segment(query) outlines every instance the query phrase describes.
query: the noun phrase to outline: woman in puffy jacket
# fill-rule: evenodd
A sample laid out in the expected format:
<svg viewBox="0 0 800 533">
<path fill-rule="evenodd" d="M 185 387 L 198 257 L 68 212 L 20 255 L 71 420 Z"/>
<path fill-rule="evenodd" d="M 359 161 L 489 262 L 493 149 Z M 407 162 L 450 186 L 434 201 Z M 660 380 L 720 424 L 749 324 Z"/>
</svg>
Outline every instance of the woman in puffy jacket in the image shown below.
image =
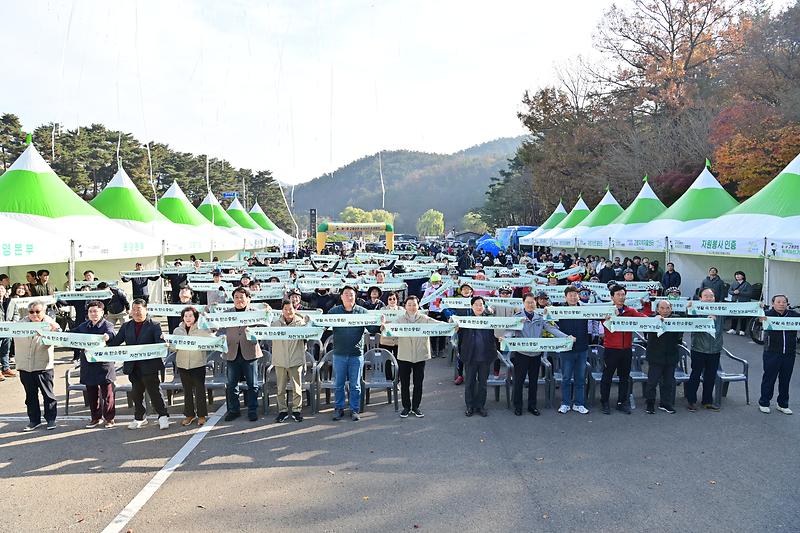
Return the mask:
<svg viewBox="0 0 800 533">
<path fill-rule="evenodd" d="M 741 271 L 736 271 L 734 275 L 734 280 L 730 285 L 728 292 L 731 301 L 736 302 L 747 302 L 751 301 L 752 295 L 752 288 L 751 283 L 747 282 L 745 273 Z M 737 317 L 732 317 L 731 326 L 727 333 L 730 334 L 738 334 L 744 337 L 747 327 L 748 317 Z"/>
<path fill-rule="evenodd" d="M 206 365 L 207 360 L 206 351 L 200 350 L 193 350 L 181 349 L 176 351 L 176 367 L 179 373 L 184 392 L 184 419 L 180 425 L 187 426 L 196 420 L 199 427 L 204 425 L 208 416 L 205 385 Z M 189 306 L 182 310 L 180 323 L 173 331 L 173 335 L 209 337 L 214 336 L 210 331 L 199 329 L 197 323 L 200 314 L 195 307 Z"/>
</svg>

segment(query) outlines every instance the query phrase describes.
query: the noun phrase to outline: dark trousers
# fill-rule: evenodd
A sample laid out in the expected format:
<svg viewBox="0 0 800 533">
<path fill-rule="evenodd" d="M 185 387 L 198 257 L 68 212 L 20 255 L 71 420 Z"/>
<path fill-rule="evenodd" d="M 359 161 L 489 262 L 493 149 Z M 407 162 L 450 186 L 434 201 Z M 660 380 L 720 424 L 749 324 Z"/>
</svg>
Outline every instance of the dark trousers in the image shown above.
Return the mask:
<svg viewBox="0 0 800 533">
<path fill-rule="evenodd" d="M 611 348 L 604 348 L 604 357 L 605 365 L 601 380 L 601 401 L 605 403 L 609 402 L 610 392 L 613 377 L 616 372 L 619 378 L 617 403 L 628 403 L 629 399 L 629 387 L 632 353 L 632 348 L 619 349 Z"/>
<path fill-rule="evenodd" d="M 702 375 L 703 388 L 702 395 L 702 405 L 708 405 L 713 403 L 713 389 L 715 384 L 717 371 L 719 367 L 720 353 L 708 354 L 692 350 L 690 353 L 691 357 L 691 370 L 690 377 L 686 385 L 685 392 L 688 403 L 693 404 L 697 403 L 697 393 Z"/>
<path fill-rule="evenodd" d="M 513 403 L 515 408 L 521 409 L 523 404 L 522 400 L 525 377 L 528 376 L 529 383 L 528 400 L 528 408 L 535 408 L 537 400 L 538 381 L 541 363 L 541 355 L 533 357 L 513 352 L 512 357 L 514 366 L 513 383 Z"/>
<path fill-rule="evenodd" d="M 673 407 L 675 403 L 676 386 L 675 377 L 675 365 L 671 364 L 667 364 L 649 363 L 645 396 L 646 400 L 651 401 L 655 401 L 656 395 L 656 387 L 660 386 L 660 404 L 668 407 Z"/>
<path fill-rule="evenodd" d="M 447 341 L 448 337 L 444 336 L 437 336 L 433 337 L 430 337 L 431 349 L 433 356 L 437 356 L 443 351 L 446 346 Z M 437 320 L 443 320 L 442 313 L 438 311 L 429 311 L 428 316 Z"/>
<path fill-rule="evenodd" d="M 183 413 L 185 417 L 208 417 L 205 383 L 206 366 L 197 368 L 189 369 L 178 368 L 179 373 L 184 393 L 184 408 Z"/>
<path fill-rule="evenodd" d="M 739 331 L 747 331 L 748 322 L 750 321 L 749 317 L 733 317 L 731 320 L 731 329 Z"/>
<path fill-rule="evenodd" d="M 386 381 L 392 381 L 394 378 L 393 372 L 394 368 L 390 361 L 387 361 L 384 366 Z M 388 351 L 392 353 L 397 358 L 398 348 L 396 345 L 379 345 L 379 347 Z"/>
<path fill-rule="evenodd" d="M 25 391 L 25 402 L 30 423 L 37 424 L 41 422 L 42 412 L 39 401 L 39 392 L 42 396 L 44 405 L 44 417 L 47 422 L 51 422 L 55 421 L 57 414 L 57 403 L 53 388 L 54 371 L 52 369 L 29 372 L 20 370 L 18 374 Z"/>
<path fill-rule="evenodd" d="M 761 387 L 761 393 L 759 401 L 759 405 L 768 407 L 773 396 L 775 383 L 778 379 L 778 390 L 777 405 L 783 408 L 788 408 L 789 392 L 789 385 L 796 357 L 795 353 L 789 354 L 781 354 L 765 351 L 763 354 L 763 364 L 764 370 Z M 793 334 L 796 332 L 788 332 Z"/>
<path fill-rule="evenodd" d="M 258 371 L 258 359 L 247 360 L 239 353 L 235 359 L 231 361 L 227 361 L 226 370 L 226 397 L 227 409 L 229 413 L 239 414 L 241 409 L 239 396 L 240 390 L 239 383 L 243 378 L 246 382 L 247 386 L 246 394 L 248 414 L 257 414 L 259 393 L 260 389 Z"/>
<path fill-rule="evenodd" d="M 402 404 L 404 409 L 415 409 L 419 408 L 422 396 L 423 385 L 425 365 L 425 361 L 413 363 L 408 361 L 398 360 L 399 370 L 399 377 L 401 388 L 401 394 Z M 412 376 L 413 372 L 413 397 L 410 393 L 410 387 Z"/>
<path fill-rule="evenodd" d="M 112 382 L 95 385 L 86 385 L 86 391 L 92 420 L 99 420 L 102 418 L 108 421 L 114 420 L 115 416 L 115 398 Z"/>
<path fill-rule="evenodd" d="M 465 403 L 467 408 L 477 409 L 485 407 L 487 392 L 487 382 L 490 368 L 493 361 L 474 361 L 464 363 L 465 395 Z"/>
<path fill-rule="evenodd" d="M 145 374 L 147 375 L 130 376 L 131 388 L 131 399 L 134 404 L 134 415 L 136 420 L 143 420 L 146 413 L 144 402 L 144 395 L 147 391 L 152 406 L 159 417 L 164 416 L 168 416 L 167 408 L 161 393 L 160 384 L 160 380 L 158 374 Z"/>
</svg>

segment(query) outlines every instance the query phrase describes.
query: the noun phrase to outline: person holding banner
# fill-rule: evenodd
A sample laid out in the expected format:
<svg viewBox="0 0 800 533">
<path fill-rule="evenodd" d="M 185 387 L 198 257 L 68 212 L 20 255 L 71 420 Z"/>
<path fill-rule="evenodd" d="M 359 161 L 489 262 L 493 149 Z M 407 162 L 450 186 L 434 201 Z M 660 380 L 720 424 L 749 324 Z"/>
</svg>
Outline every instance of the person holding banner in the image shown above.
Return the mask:
<svg viewBox="0 0 800 533">
<path fill-rule="evenodd" d="M 401 388 L 401 397 L 403 409 L 400 413 L 400 418 L 407 418 L 411 412 L 418 418 L 425 417 L 420 407 L 422 397 L 424 376 L 426 361 L 431 358 L 429 337 L 420 337 L 402 336 L 397 338 L 397 359 L 399 367 L 399 377 Z M 405 313 L 393 323 L 398 324 L 433 324 L 444 325 L 446 324 L 419 312 L 419 300 L 416 296 L 412 295 L 405 300 Z M 413 374 L 413 396 L 410 389 Z M 384 317 L 382 329 L 387 325 Z"/>
<path fill-rule="evenodd" d="M 443 297 L 447 297 L 452 295 L 452 289 L 446 289 L 442 294 L 440 289 L 443 289 L 442 276 L 437 271 L 430 275 L 430 280 L 424 290 L 422 302 L 429 301 L 428 306 L 428 316 L 434 319 L 441 319 L 443 310 L 441 302 Z M 438 357 L 444 349 L 446 341 L 446 337 L 431 337 L 431 344 L 433 357 Z"/>
<path fill-rule="evenodd" d="M 647 385 L 645 390 L 646 408 L 647 414 L 655 414 L 655 408 L 656 386 L 660 388 L 660 398 L 659 409 L 670 414 L 676 414 L 674 407 L 676 391 L 675 369 L 680 359 L 678 347 L 683 337 L 683 332 L 664 332 L 660 334 L 650 331 L 647 335 L 647 346 L 646 355 L 648 363 Z M 656 314 L 663 319 L 672 318 L 672 304 L 667 300 L 662 299 L 657 302 Z"/>
<path fill-rule="evenodd" d="M 258 368 L 258 361 L 263 355 L 258 341 L 248 338 L 246 326 L 232 326 L 219 330 L 226 335 L 228 350 L 225 356 L 227 361 L 226 372 L 226 393 L 227 413 L 224 421 L 232 421 L 240 416 L 239 381 L 245 379 L 247 386 L 247 398 L 248 420 L 253 422 L 258 420 L 258 397 L 259 391 Z M 233 292 L 234 307 L 231 313 L 239 313 L 253 311 L 250 307 L 251 295 L 248 289 L 244 287 L 237 287 Z"/>
<path fill-rule="evenodd" d="M 122 276 L 121 281 L 126 283 L 130 281 L 132 286 L 132 297 L 135 299 L 141 299 L 144 301 L 149 303 L 149 281 L 158 281 L 161 277 L 157 275 L 156 276 L 128 277 Z M 140 261 L 135 264 L 135 271 L 139 272 L 143 270 L 143 265 Z"/>
<path fill-rule="evenodd" d="M 487 391 L 487 382 L 490 368 L 497 355 L 494 333 L 494 329 L 480 329 L 458 328 L 458 346 L 460 357 L 464 364 L 465 400 L 466 407 L 465 416 L 471 417 L 475 412 L 483 417 L 489 416 L 485 406 Z M 488 315 L 483 296 L 473 296 L 470 303 L 472 307 L 466 316 L 472 316 L 479 317 Z"/>
<path fill-rule="evenodd" d="M 134 405 L 134 420 L 129 423 L 128 428 L 133 430 L 138 429 L 148 424 L 144 402 L 144 394 L 148 394 L 150 401 L 158 416 L 159 428 L 164 430 L 169 428 L 169 414 L 161 392 L 159 374 L 165 368 L 161 357 L 145 359 L 124 361 L 123 366 L 123 372 L 128 375 L 132 387 L 130 395 Z M 109 347 L 119 346 L 123 344 L 131 346 L 163 343 L 161 326 L 149 317 L 147 311 L 147 303 L 143 300 L 137 299 L 132 302 L 130 315 L 131 319 L 123 324 L 115 337 L 106 337 L 106 342 Z"/>
<path fill-rule="evenodd" d="M 782 329 L 769 329 L 769 319 L 800 318 L 800 314 L 790 309 L 787 295 L 774 295 L 772 299 L 772 308 L 765 312 L 765 317 L 761 318 L 765 325 L 766 340 L 763 355 L 763 372 L 759 402 L 759 410 L 764 413 L 769 413 L 776 380 L 778 384 L 777 410 L 788 415 L 792 414 L 792 410 L 788 407 L 789 395 L 789 386 L 796 357 L 796 350 L 798 327 Z"/>
<path fill-rule="evenodd" d="M 97 290 L 110 290 L 113 296 L 108 300 L 104 301 L 107 313 L 107 318 L 115 327 L 118 321 L 122 324 L 126 321 L 126 316 L 130 310 L 130 305 L 124 292 L 118 288 L 109 286 L 107 282 L 100 282 L 97 286 Z"/>
<path fill-rule="evenodd" d="M 178 296 L 179 299 L 178 304 L 183 305 L 188 307 L 194 305 L 194 291 L 188 287 L 184 287 L 180 289 Z M 174 332 L 180 325 L 182 321 L 182 317 L 172 316 L 167 316 L 167 332 Z"/>
<path fill-rule="evenodd" d="M 173 274 L 162 274 L 162 277 L 170 283 L 171 292 L 170 293 L 170 303 L 176 304 L 179 303 L 179 292 L 181 288 L 187 286 L 188 282 L 188 272 L 180 272 Z M 183 266 L 179 259 L 174 262 L 174 267 L 179 268 Z"/>
<path fill-rule="evenodd" d="M 605 364 L 601 380 L 601 409 L 604 414 L 610 414 L 610 407 L 609 403 L 611 386 L 614 374 L 619 376 L 617 404 L 616 409 L 626 414 L 631 414 L 629 399 L 629 386 L 632 357 L 632 351 L 633 333 L 628 331 L 611 332 L 604 322 L 604 358 Z M 647 316 L 626 305 L 625 300 L 627 292 L 624 286 L 615 283 L 609 290 L 615 310 L 615 316 L 634 317 L 645 317 Z"/>
<path fill-rule="evenodd" d="M 537 398 L 538 382 L 541 365 L 542 352 L 530 352 L 514 351 L 510 354 L 514 364 L 513 387 L 513 395 L 514 413 L 517 417 L 522 415 L 522 400 L 524 384 L 527 375 L 529 382 L 529 387 L 527 407 L 528 412 L 536 416 L 540 415 L 537 405 Z M 542 338 L 542 332 L 546 331 L 555 337 L 561 338 L 571 336 L 564 333 L 559 329 L 544 319 L 542 315 L 536 313 L 536 300 L 534 295 L 529 293 L 523 298 L 523 310 L 513 315 L 524 319 L 522 329 L 506 332 L 505 336 L 509 338 Z"/>
<path fill-rule="evenodd" d="M 11 338 L 0 338 L 0 365 L 2 369 L 0 373 L 0 381 L 3 381 L 7 378 L 13 378 L 18 376 L 10 367 L 10 358 Z M 0 284 L 0 322 L 12 322 L 12 317 L 8 314 L 11 300 L 7 293 L 7 288 L 5 284 Z M 14 308 L 10 312 L 14 314 Z"/>
<path fill-rule="evenodd" d="M 34 335 L 14 336 L 16 367 L 25 392 L 25 401 L 29 423 L 22 431 L 32 431 L 42 424 L 41 418 L 42 412 L 39 402 L 39 395 L 40 391 L 43 398 L 45 420 L 47 429 L 52 430 L 56 429 L 57 402 L 53 387 L 54 369 L 54 349 L 52 345 L 42 343 Z M 42 302 L 34 301 L 28 305 L 28 315 L 19 322 L 36 324 L 44 322 L 49 325 L 50 331 L 60 331 L 59 327 L 53 319 L 46 315 L 46 307 Z"/>
<path fill-rule="evenodd" d="M 368 310 L 377 310 L 382 309 L 385 305 L 383 301 L 381 300 L 382 292 L 380 288 L 376 286 L 372 286 L 368 288 L 366 295 L 369 299 L 365 300 L 361 299 L 356 300 L 358 304 Z"/>
<path fill-rule="evenodd" d="M 76 357 L 80 359 L 80 383 L 86 386 L 86 392 L 90 410 L 91 419 L 85 427 L 90 428 L 96 428 L 103 419 L 105 428 L 110 429 L 115 426 L 115 398 L 113 389 L 116 375 L 114 362 L 97 362 L 91 363 L 87 361 L 84 349 L 75 348 L 74 352 Z M 71 331 L 75 333 L 94 335 L 107 335 L 108 339 L 114 339 L 114 324 L 104 318 L 105 306 L 103 302 L 98 300 L 91 300 L 86 305 L 88 319 L 79 324 Z"/>
<path fill-rule="evenodd" d="M 345 381 L 349 382 L 351 418 L 354 422 L 360 420 L 361 380 L 364 359 L 363 352 L 363 338 L 365 330 L 373 334 L 379 333 L 381 326 L 347 326 L 333 328 L 333 362 L 335 378 L 335 412 L 332 420 L 339 421 L 344 417 L 345 401 Z M 340 293 L 342 304 L 332 308 L 328 314 L 334 315 L 367 314 L 367 310 L 356 304 L 356 288 L 346 285 Z"/>
<path fill-rule="evenodd" d="M 728 292 L 729 299 L 733 302 L 750 302 L 752 295 L 752 286 L 746 279 L 746 274 L 742 271 L 735 271 L 734 276 L 735 281 L 731 283 Z M 737 334 L 741 336 L 745 336 L 745 332 L 749 321 L 748 317 L 740 316 L 738 317 L 734 316 L 731 320 L 731 325 L 727 333 L 732 335 Z"/>
<path fill-rule="evenodd" d="M 721 407 L 713 405 L 713 394 L 723 343 L 723 317 L 710 315 L 715 324 L 715 336 L 705 332 L 691 332 L 691 370 L 690 377 L 685 386 L 685 393 L 688 404 L 688 411 L 696 412 L 697 394 L 702 374 L 703 380 L 702 404 L 705 409 L 719 411 Z M 700 301 L 709 303 L 717 301 L 717 295 L 713 288 L 709 287 L 700 290 Z M 687 308 L 691 308 L 692 302 L 688 301 Z M 713 267 L 709 272 L 709 278 L 712 271 L 717 271 Z"/>
<path fill-rule="evenodd" d="M 278 414 L 274 422 L 281 423 L 289 419 L 289 413 L 286 398 L 287 384 L 291 381 L 292 389 L 292 419 L 296 422 L 303 422 L 302 410 L 303 402 L 301 377 L 306 361 L 306 340 L 272 340 L 272 362 L 276 375 L 276 398 Z M 310 318 L 299 316 L 290 300 L 283 300 L 281 307 L 281 315 L 271 323 L 271 327 L 305 327 L 308 323 Z"/>
<path fill-rule="evenodd" d="M 221 303 L 226 303 L 227 297 L 222 284 L 222 275 L 221 270 L 217 269 L 212 272 L 212 282 L 217 288 L 214 290 L 206 291 L 206 303 L 208 307 Z"/>
<path fill-rule="evenodd" d="M 208 419 L 208 412 L 205 383 L 207 356 L 205 350 L 185 349 L 176 349 L 175 365 L 179 374 L 184 393 L 184 418 L 180 424 L 185 427 L 196 421 L 198 426 L 203 426 Z M 200 315 L 197 309 L 190 305 L 181 311 L 180 323 L 173 331 L 174 336 L 214 337 L 210 331 L 199 328 L 197 323 Z"/>
<path fill-rule="evenodd" d="M 558 329 L 563 335 L 553 335 L 558 336 L 571 336 L 575 342 L 570 350 L 556 354 L 560 357 L 562 373 L 561 389 L 562 397 L 561 404 L 557 412 L 565 415 L 570 409 L 581 414 L 588 414 L 585 404 L 586 365 L 589 342 L 589 333 L 592 320 L 581 318 L 558 319 Z M 582 306 L 581 288 L 571 285 L 564 289 L 565 299 L 565 306 Z M 552 332 L 548 322 L 542 320 L 546 331 Z"/>
</svg>

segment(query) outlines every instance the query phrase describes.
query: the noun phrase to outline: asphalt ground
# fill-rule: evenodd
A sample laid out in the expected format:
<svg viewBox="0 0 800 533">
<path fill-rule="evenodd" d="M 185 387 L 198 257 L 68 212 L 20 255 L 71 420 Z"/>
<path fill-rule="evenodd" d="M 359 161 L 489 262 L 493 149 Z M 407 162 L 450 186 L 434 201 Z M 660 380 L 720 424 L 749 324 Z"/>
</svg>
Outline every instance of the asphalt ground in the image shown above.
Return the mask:
<svg viewBox="0 0 800 533">
<path fill-rule="evenodd" d="M 301 423 L 274 424 L 274 397 L 270 414 L 257 421 L 218 422 L 121 531 L 399 531 L 421 529 L 432 531 L 799 531 L 800 415 L 760 414 L 756 406 L 761 375 L 761 348 L 743 338 L 725 336 L 726 347 L 750 362 L 751 405 L 745 405 L 744 384 L 732 384 L 719 412 L 688 412 L 679 386 L 676 415 L 644 413 L 640 386 L 636 386 L 637 408 L 632 415 L 602 415 L 596 404 L 587 416 L 542 408 L 542 417 L 517 417 L 489 392 L 489 418 L 463 416 L 463 388 L 452 385 L 452 368 L 444 358 L 428 362 L 422 406 L 426 417 L 400 419 L 382 393 L 375 393 L 361 421 L 332 422 L 330 405 Z M 118 404 L 118 427 L 112 430 L 82 428 L 89 414 L 75 393 L 70 414 L 83 420 L 62 420 L 55 431 L 20 432 L 25 414 L 23 389 L 16 378 L 0 382 L 0 478 L 6 494 L 1 530 L 6 531 L 100 531 L 109 524 L 198 430 L 178 427 L 177 422 L 164 432 L 154 424 L 133 432 L 124 427 L 132 411 Z M 70 354 L 59 351 L 55 385 L 61 401 Z M 800 396 L 800 378 L 792 382 L 790 405 Z M 170 410 L 175 423 L 181 416 L 180 396 Z M 544 406 L 544 391 L 539 387 L 539 408 Z M 225 402 L 217 396 L 212 412 Z"/>
</svg>

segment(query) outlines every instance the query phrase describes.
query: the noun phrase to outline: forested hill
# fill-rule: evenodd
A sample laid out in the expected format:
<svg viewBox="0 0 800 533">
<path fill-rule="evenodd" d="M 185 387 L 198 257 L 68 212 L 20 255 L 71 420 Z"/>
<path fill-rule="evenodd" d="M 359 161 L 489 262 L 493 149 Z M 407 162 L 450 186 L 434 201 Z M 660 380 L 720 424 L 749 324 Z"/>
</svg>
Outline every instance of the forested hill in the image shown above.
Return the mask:
<svg viewBox="0 0 800 533">
<path fill-rule="evenodd" d="M 401 150 L 383 152 L 381 156 L 386 195 L 385 210 L 396 213 L 395 228 L 398 232 L 414 232 L 417 219 L 430 208 L 444 212 L 446 230 L 459 225 L 462 215 L 481 206 L 491 177 L 505 167 L 522 142 L 523 137 L 497 139 L 448 155 Z M 319 217 L 335 218 L 347 205 L 368 210 L 381 209 L 381 192 L 378 155 L 374 154 L 357 160 L 335 171 L 296 187 L 294 194 L 294 205 L 296 212 L 306 212 L 310 208 L 317 208 Z"/>
</svg>

